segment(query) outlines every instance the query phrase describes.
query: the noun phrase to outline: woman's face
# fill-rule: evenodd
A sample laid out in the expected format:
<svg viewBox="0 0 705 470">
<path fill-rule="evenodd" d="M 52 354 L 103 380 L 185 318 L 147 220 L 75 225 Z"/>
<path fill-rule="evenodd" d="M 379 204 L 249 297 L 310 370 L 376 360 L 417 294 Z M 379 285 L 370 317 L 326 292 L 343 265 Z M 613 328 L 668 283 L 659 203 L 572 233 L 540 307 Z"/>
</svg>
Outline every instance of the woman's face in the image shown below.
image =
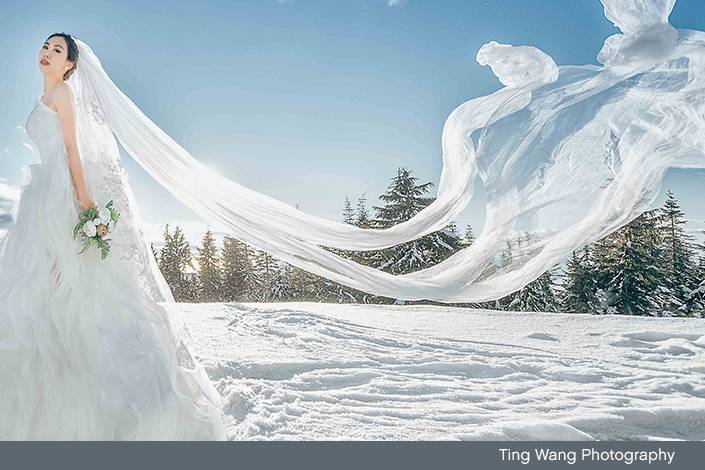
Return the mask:
<svg viewBox="0 0 705 470">
<path fill-rule="evenodd" d="M 67 60 L 68 50 L 68 46 L 66 40 L 61 36 L 52 36 L 45 42 L 40 50 L 38 59 L 41 72 L 45 75 L 57 75 L 62 78 L 65 73 L 72 67 L 72 63 Z"/>
</svg>

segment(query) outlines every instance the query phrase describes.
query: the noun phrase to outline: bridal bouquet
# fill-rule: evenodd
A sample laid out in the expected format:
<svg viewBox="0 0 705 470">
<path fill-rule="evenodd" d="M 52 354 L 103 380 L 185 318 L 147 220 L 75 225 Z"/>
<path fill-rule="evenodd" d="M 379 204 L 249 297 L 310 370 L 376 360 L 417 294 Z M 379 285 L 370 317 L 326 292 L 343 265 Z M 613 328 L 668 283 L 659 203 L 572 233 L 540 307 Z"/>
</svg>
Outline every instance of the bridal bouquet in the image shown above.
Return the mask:
<svg viewBox="0 0 705 470">
<path fill-rule="evenodd" d="M 113 206 L 113 202 L 111 199 L 104 207 L 99 209 L 92 207 L 82 210 L 79 215 L 79 221 L 74 228 L 74 239 L 80 236 L 83 243 L 83 249 L 78 253 L 80 254 L 84 252 L 88 246 L 93 245 L 100 249 L 101 253 L 101 259 L 105 259 L 110 249 L 109 238 L 105 238 L 108 234 L 112 232 L 115 225 L 118 221 L 120 214 Z"/>
</svg>

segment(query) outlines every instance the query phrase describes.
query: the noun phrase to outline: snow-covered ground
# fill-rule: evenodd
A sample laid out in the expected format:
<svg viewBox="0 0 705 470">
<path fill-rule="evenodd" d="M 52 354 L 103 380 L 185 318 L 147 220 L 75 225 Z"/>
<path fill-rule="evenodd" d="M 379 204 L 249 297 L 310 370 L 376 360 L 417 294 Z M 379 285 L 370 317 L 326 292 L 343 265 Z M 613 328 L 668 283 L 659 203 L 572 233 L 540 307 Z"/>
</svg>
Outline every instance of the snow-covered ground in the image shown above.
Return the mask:
<svg viewBox="0 0 705 470">
<path fill-rule="evenodd" d="M 701 319 L 675 319 L 507 312 L 422 306 L 376 306 L 305 303 L 254 304 L 181 304 L 171 304 L 170 309 L 183 315 L 194 339 L 193 352 L 202 362 L 224 398 L 231 439 L 341 440 L 570 439 L 705 439 L 705 321 Z"/>
</svg>

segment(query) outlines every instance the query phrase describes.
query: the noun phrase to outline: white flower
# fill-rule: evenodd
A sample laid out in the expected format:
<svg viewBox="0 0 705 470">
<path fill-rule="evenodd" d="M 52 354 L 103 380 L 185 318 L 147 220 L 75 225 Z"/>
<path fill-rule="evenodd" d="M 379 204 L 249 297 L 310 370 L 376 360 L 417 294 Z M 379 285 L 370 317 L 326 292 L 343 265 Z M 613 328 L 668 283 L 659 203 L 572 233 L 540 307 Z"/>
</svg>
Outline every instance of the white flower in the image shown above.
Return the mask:
<svg viewBox="0 0 705 470">
<path fill-rule="evenodd" d="M 101 221 L 100 218 L 94 218 L 92 222 L 94 226 L 96 226 L 100 225 Z"/>
<path fill-rule="evenodd" d="M 106 224 L 111 220 L 111 213 L 109 209 L 107 208 L 101 208 L 98 214 L 98 218 L 100 219 L 101 223 Z"/>
<path fill-rule="evenodd" d="M 112 223 L 108 225 L 108 232 L 111 233 L 112 233 L 114 228 L 114 223 L 113 225 Z"/>
<path fill-rule="evenodd" d="M 96 226 L 90 223 L 86 223 L 83 227 L 83 231 L 86 236 L 90 237 L 94 237 L 96 234 Z"/>
</svg>

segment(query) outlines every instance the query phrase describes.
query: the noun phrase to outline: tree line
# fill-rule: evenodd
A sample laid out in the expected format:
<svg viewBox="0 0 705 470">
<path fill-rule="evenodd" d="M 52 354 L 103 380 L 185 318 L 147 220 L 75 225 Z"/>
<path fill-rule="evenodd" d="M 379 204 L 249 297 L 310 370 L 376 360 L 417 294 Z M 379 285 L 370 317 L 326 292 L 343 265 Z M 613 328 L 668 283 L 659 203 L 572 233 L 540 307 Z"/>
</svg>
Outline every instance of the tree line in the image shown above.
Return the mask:
<svg viewBox="0 0 705 470">
<path fill-rule="evenodd" d="M 573 251 L 563 265 L 557 264 L 523 288 L 503 298 L 489 302 L 444 304 L 506 310 L 664 316 L 705 316 L 705 247 L 684 229 L 685 219 L 675 194 L 669 191 L 663 206 L 643 213 L 631 222 L 594 243 Z M 359 291 L 308 272 L 277 259 L 228 235 L 224 236 L 222 246 L 218 249 L 211 229 L 207 230 L 194 255 L 179 225 L 171 233 L 167 224 L 164 231 L 164 244 L 160 251 L 152 250 L 177 302 L 260 302 L 305 301 L 345 303 L 410 303 L 443 304 L 429 301 L 404 302 Z M 394 274 L 405 274 L 435 265 L 474 242 L 473 228 L 467 225 L 462 234 L 454 222 L 443 229 L 403 244 L 381 250 L 363 251 L 329 250 L 337 254 L 368 266 Z M 353 204 L 349 198 L 345 199 L 342 211 L 343 222 L 365 228 L 384 229 L 409 219 L 435 201 L 427 195 L 434 183 L 420 183 L 408 168 L 401 167 L 379 199 L 380 203 L 369 208 L 364 194 Z M 515 246 L 531 242 L 531 234 L 526 234 L 507 244 L 502 256 L 502 263 L 511 263 Z"/>
</svg>

